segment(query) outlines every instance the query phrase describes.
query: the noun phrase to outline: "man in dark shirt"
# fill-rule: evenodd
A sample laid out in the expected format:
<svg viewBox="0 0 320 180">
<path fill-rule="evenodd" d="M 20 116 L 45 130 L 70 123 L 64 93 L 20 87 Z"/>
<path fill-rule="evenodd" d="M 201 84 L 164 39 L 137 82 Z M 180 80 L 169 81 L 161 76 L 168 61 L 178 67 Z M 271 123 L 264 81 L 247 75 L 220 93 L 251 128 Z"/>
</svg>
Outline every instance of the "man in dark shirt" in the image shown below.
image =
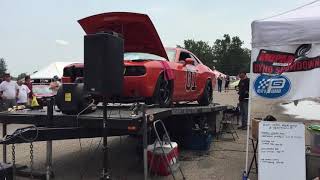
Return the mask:
<svg viewBox="0 0 320 180">
<path fill-rule="evenodd" d="M 247 128 L 248 109 L 249 91 L 249 87 L 250 81 L 248 77 L 247 78 L 246 73 L 245 71 L 241 71 L 239 74 L 240 80 L 238 87 L 239 85 L 239 93 L 238 91 L 239 97 L 239 102 L 241 117 L 242 121 L 242 125 L 237 129 L 241 129 L 246 130 Z"/>
<path fill-rule="evenodd" d="M 220 92 L 221 94 L 222 88 L 222 78 L 221 74 L 220 74 L 217 81 L 218 81 L 218 92 Z"/>
</svg>

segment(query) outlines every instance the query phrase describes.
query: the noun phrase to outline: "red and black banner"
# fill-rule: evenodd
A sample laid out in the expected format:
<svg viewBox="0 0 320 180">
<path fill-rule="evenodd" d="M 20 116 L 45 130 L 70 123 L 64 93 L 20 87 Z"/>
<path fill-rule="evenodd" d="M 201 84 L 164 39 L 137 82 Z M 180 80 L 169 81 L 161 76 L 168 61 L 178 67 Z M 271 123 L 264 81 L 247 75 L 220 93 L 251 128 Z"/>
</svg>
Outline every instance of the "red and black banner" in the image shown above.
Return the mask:
<svg viewBox="0 0 320 180">
<path fill-rule="evenodd" d="M 293 53 L 289 53 L 277 51 L 273 51 L 261 49 L 260 51 L 256 61 L 254 62 L 253 63 L 253 73 L 257 73 L 280 74 L 284 72 L 291 72 L 306 71 L 311 70 L 316 68 L 320 68 L 320 56 L 310 58 L 305 56 L 302 56 L 298 57 Z"/>
</svg>

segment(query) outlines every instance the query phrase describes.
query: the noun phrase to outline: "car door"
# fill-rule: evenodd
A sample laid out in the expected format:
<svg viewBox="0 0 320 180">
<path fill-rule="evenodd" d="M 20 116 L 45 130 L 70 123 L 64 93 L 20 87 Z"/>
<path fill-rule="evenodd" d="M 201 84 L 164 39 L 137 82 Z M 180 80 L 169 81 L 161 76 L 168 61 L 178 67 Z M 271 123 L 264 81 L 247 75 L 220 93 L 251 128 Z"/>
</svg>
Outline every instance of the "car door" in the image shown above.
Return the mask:
<svg viewBox="0 0 320 180">
<path fill-rule="evenodd" d="M 174 58 L 170 59 L 170 64 L 171 64 L 174 70 L 175 77 L 174 84 L 173 101 L 181 101 L 185 95 L 185 66 L 183 61 L 181 60 L 180 59 L 180 50 L 178 49 L 168 49 L 167 52 L 167 54 L 169 50 L 172 55 L 174 52 Z M 170 58 L 170 56 L 168 57 Z"/>
<path fill-rule="evenodd" d="M 201 92 L 201 90 L 203 86 L 203 74 L 201 65 L 202 66 L 203 66 L 198 59 L 194 54 L 190 54 L 191 57 L 194 61 L 194 66 L 195 70 L 193 82 L 195 87 L 194 91 L 194 95 L 198 98 Z"/>
<path fill-rule="evenodd" d="M 199 67 L 198 69 L 199 63 L 193 54 L 189 53 L 189 54 L 193 61 L 193 64 L 189 64 L 186 66 L 187 70 L 186 85 L 187 94 L 192 100 L 196 100 L 198 96 L 199 92 L 199 78 L 200 80 L 199 73 Z"/>
<path fill-rule="evenodd" d="M 185 51 L 181 50 L 177 52 L 177 56 L 175 64 L 176 64 L 175 71 L 176 78 L 175 83 L 175 89 L 174 96 L 176 101 L 183 101 L 194 100 L 196 96 L 196 85 L 195 81 L 196 69 L 194 65 L 192 64 L 186 64 L 185 60 L 188 58 L 192 58 L 190 54 L 191 53 L 189 53 Z"/>
</svg>

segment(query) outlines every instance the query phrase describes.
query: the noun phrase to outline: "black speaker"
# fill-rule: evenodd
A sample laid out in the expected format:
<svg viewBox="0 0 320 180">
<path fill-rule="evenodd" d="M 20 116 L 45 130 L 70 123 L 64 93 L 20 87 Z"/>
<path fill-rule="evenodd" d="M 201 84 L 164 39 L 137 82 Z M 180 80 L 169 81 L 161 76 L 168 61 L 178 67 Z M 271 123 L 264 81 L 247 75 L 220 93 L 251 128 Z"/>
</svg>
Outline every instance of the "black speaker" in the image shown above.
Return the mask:
<svg viewBox="0 0 320 180">
<path fill-rule="evenodd" d="M 88 93 L 106 96 L 114 96 L 121 95 L 123 87 L 124 69 L 123 57 L 124 49 L 124 44 L 123 39 L 116 34 L 104 33 L 94 34 L 84 36 L 84 88 Z"/>
</svg>

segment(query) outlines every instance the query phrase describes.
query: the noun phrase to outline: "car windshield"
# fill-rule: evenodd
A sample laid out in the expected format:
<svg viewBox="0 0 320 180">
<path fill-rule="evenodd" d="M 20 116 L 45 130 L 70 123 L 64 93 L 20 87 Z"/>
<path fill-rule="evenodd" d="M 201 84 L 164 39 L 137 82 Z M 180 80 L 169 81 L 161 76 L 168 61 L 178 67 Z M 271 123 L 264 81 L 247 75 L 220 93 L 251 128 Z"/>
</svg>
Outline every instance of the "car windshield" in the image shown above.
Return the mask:
<svg viewBox="0 0 320 180">
<path fill-rule="evenodd" d="M 124 60 L 128 60 L 132 61 L 139 60 L 166 60 L 165 58 L 152 54 L 147 53 L 133 52 L 127 52 L 125 53 L 124 54 Z"/>
<path fill-rule="evenodd" d="M 32 89 L 33 93 L 36 94 L 51 94 L 52 92 L 52 90 L 48 87 L 50 86 L 33 86 Z"/>
<path fill-rule="evenodd" d="M 169 59 L 169 61 L 174 62 L 176 57 L 176 50 L 172 49 L 166 49 L 166 52 Z"/>
</svg>

